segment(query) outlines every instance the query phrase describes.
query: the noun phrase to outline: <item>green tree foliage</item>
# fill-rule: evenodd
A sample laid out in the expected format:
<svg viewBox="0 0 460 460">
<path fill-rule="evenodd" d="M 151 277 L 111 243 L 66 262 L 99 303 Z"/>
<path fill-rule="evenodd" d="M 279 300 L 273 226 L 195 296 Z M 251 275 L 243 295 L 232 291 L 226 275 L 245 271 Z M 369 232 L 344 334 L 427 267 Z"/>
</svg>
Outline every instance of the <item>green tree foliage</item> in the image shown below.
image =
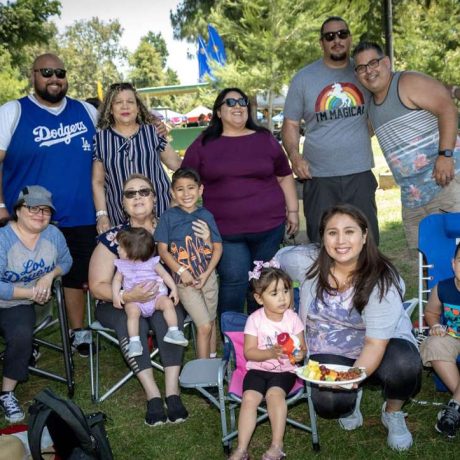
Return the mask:
<svg viewBox="0 0 460 460">
<path fill-rule="evenodd" d="M 30 45 L 48 43 L 54 33 L 55 29 L 53 25 L 47 22 L 49 17 L 55 15 L 59 15 L 61 6 L 60 2 L 56 0 L 17 0 L 13 2 L 0 3 L 0 42 L 10 54 L 12 67 L 16 67 L 21 65 L 26 57 L 23 51 L 26 45 Z"/>
<path fill-rule="evenodd" d="M 129 74 L 131 79 L 138 88 L 166 85 L 172 85 L 180 83 L 176 72 L 165 65 L 169 54 L 166 43 L 161 33 L 155 34 L 150 31 L 147 35 L 141 38 L 140 43 L 134 53 L 129 56 L 129 63 L 132 69 Z"/>
<path fill-rule="evenodd" d="M 100 81 L 104 90 L 111 84 L 122 80 L 122 75 L 119 69 L 126 63 L 127 51 L 119 44 L 123 30 L 118 20 L 112 20 L 105 22 L 96 17 L 89 20 L 81 20 L 66 28 L 64 32 L 58 39 L 59 44 L 57 52 L 64 62 L 69 72 L 68 76 L 69 84 L 69 95 L 80 98 L 86 98 L 96 95 L 98 81 Z"/>
<path fill-rule="evenodd" d="M 459 74 L 460 64 L 460 2 L 456 0 L 432 0 L 427 2 L 411 3 L 401 1 L 394 13 L 396 19 L 394 25 L 395 68 L 415 70 L 426 73 L 444 82 L 458 84 L 460 80 Z"/>
<path fill-rule="evenodd" d="M 23 95 L 26 87 L 27 87 L 27 80 L 21 78 L 18 70 L 12 66 L 12 61 L 11 56 L 7 49 L 0 45 L 0 105 L 8 101 L 8 100 L 15 99 Z"/>
<path fill-rule="evenodd" d="M 160 54 L 162 62 L 162 68 L 166 68 L 167 58 L 169 57 L 169 53 L 167 47 L 166 42 L 160 32 L 156 34 L 151 31 L 149 31 L 146 36 L 141 39 L 153 45 L 157 52 Z"/>
<path fill-rule="evenodd" d="M 160 33 L 156 34 L 150 31 L 146 36 L 142 37 L 139 45 L 133 54 L 129 55 L 129 63 L 131 67 L 129 78 L 137 88 L 162 86 L 179 84 L 180 82 L 176 72 L 165 65 L 169 54 L 165 41 Z M 148 106 L 165 106 L 169 107 L 177 105 L 174 96 L 165 96 L 159 97 L 145 96 Z"/>
<path fill-rule="evenodd" d="M 173 28 L 174 37 L 177 39 L 185 39 L 189 41 L 193 41 L 197 38 L 198 34 L 202 34 L 205 32 L 207 24 L 207 18 L 211 11 L 211 8 L 221 2 L 214 0 L 183 0 L 178 6 L 175 12 L 171 11 L 170 17 Z"/>
<path fill-rule="evenodd" d="M 129 63 L 132 68 L 132 70 L 129 75 L 129 79 L 139 88 L 143 87 L 160 86 L 164 85 L 165 80 L 162 65 L 162 59 L 160 54 L 153 45 L 146 40 L 142 39 L 139 45 L 133 54 L 129 58 Z"/>
<path fill-rule="evenodd" d="M 384 2 L 380 0 L 347 0 L 340 2 L 329 0 L 316 0 L 292 2 L 288 0 L 229 0 L 199 1 L 183 0 L 171 15 L 171 19 L 176 37 L 194 41 L 199 33 L 206 36 L 206 24 L 211 23 L 216 26 L 225 43 L 228 56 L 228 65 L 223 69 L 214 70 L 219 78 L 218 86 L 235 83 L 251 92 L 277 90 L 282 84 L 286 84 L 297 70 L 318 58 L 321 54 L 318 42 L 319 27 L 324 19 L 332 15 L 342 16 L 348 21 L 356 45 L 361 39 L 374 40 L 384 45 Z M 395 67 L 419 70 L 443 81 L 458 83 L 458 70 L 460 66 L 460 2 L 456 0 L 392 0 L 393 10 Z"/>
</svg>

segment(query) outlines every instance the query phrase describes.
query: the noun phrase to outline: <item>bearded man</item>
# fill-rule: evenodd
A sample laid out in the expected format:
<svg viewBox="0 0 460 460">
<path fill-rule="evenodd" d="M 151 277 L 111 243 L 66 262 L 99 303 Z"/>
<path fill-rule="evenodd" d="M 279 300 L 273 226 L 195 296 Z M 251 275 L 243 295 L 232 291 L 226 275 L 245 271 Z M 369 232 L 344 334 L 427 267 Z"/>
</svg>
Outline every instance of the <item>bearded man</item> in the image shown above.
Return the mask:
<svg viewBox="0 0 460 460">
<path fill-rule="evenodd" d="M 56 55 L 47 53 L 37 57 L 33 63 L 31 77 L 34 93 L 18 100 L 10 101 L 0 107 L 0 218 L 8 217 L 20 191 L 27 185 L 40 185 L 51 191 L 56 211 L 53 215 L 53 220 L 63 233 L 73 259 L 72 269 L 63 279 L 65 299 L 73 340 L 73 347 L 83 356 L 88 356 L 91 334 L 83 328 L 85 297 L 82 289 L 87 280 L 89 260 L 96 241 L 95 212 L 92 196 L 91 174 L 92 166 L 92 145 L 97 113 L 94 107 L 66 96 L 68 88 L 67 75 L 64 64 Z"/>
<path fill-rule="evenodd" d="M 286 98 L 282 131 L 283 145 L 291 161 L 293 170 L 299 179 L 304 180 L 303 199 L 304 212 L 307 224 L 307 234 L 311 242 L 320 242 L 319 227 L 320 219 L 324 211 L 330 207 L 342 203 L 352 204 L 361 210 L 366 216 L 369 222 L 371 231 L 378 244 L 379 238 L 375 193 L 377 182 L 371 170 L 374 164 L 367 122 L 367 112 L 370 95 L 359 82 L 354 73 L 354 66 L 350 56 L 352 41 L 351 33 L 345 20 L 337 16 L 326 18 L 321 27 L 319 41 L 323 54 L 322 58 L 301 69 L 293 78 Z M 302 118 L 305 122 L 306 129 L 302 155 L 299 151 L 299 125 Z"/>
</svg>

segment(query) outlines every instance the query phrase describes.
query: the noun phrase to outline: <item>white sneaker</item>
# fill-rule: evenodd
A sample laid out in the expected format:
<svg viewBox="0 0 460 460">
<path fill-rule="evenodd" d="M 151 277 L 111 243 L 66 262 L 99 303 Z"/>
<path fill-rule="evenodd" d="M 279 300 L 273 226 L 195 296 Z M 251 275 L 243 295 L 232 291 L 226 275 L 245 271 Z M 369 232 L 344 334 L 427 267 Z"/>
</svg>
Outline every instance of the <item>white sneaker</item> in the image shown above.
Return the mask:
<svg viewBox="0 0 460 460">
<path fill-rule="evenodd" d="M 142 345 L 140 341 L 130 341 L 128 345 L 128 358 L 131 358 L 136 357 L 142 355 L 143 351 L 143 349 Z"/>
<path fill-rule="evenodd" d="M 14 393 L 11 391 L 4 394 L 0 395 L 0 406 L 3 410 L 5 414 L 5 419 L 10 423 L 17 423 L 21 421 L 26 417 Z"/>
<path fill-rule="evenodd" d="M 361 387 L 357 393 L 357 397 L 356 401 L 355 408 L 352 414 L 346 417 L 339 418 L 339 424 L 342 429 L 349 431 L 357 429 L 363 425 L 363 418 L 362 414 L 360 410 L 360 405 L 363 391 Z"/>
<path fill-rule="evenodd" d="M 181 330 L 168 330 L 168 331 L 165 335 L 163 340 L 166 342 L 173 344 L 180 345 L 185 347 L 188 345 L 188 341 Z"/>
<path fill-rule="evenodd" d="M 405 418 L 406 414 L 402 411 L 392 412 L 386 412 L 386 401 L 382 407 L 382 412 L 381 419 L 382 423 L 388 430 L 388 435 L 387 442 L 390 447 L 395 450 L 401 451 L 409 449 L 412 446 L 413 440 L 412 436 L 406 425 Z"/>
</svg>

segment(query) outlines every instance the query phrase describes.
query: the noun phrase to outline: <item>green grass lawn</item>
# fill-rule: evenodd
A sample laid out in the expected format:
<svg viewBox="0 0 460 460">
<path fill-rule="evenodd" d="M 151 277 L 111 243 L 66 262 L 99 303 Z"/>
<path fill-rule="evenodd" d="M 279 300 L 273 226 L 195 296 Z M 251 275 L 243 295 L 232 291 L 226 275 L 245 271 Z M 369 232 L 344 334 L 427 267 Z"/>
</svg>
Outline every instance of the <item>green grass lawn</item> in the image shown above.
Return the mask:
<svg viewBox="0 0 460 460">
<path fill-rule="evenodd" d="M 224 459 L 220 438 L 220 420 L 218 411 L 209 405 L 195 391 L 183 391 L 183 400 L 191 415 L 185 423 L 151 428 L 144 425 L 145 403 L 141 387 L 134 379 L 108 400 L 98 406 L 90 402 L 89 366 L 87 360 L 76 356 L 75 361 L 76 393 L 74 399 L 86 412 L 102 410 L 110 417 L 107 429 L 116 459 L 147 459 L 190 460 Z M 460 436 L 450 443 L 434 431 L 435 418 L 439 407 L 431 404 L 422 405 L 410 402 L 404 407 L 408 414 L 407 423 L 414 437 L 414 445 L 408 453 L 395 453 L 386 446 L 386 431 L 379 420 L 382 401 L 379 391 L 365 390 L 362 407 L 365 426 L 352 432 L 342 431 L 335 420 L 319 420 L 320 453 L 314 454 L 311 448 L 311 439 L 309 435 L 289 427 L 286 431 L 285 448 L 289 459 L 317 458 L 322 459 L 401 459 L 405 458 L 442 459 L 452 459 L 460 446 Z M 378 190 L 377 195 L 381 233 L 381 249 L 394 261 L 406 282 L 408 299 L 417 295 L 417 264 L 406 248 L 400 217 L 399 190 Z M 64 385 L 32 376 L 27 383 L 18 386 L 17 396 L 27 410 L 34 396 L 45 386 L 49 386 L 59 394 L 66 397 Z M 120 353 L 112 347 L 106 346 L 102 351 L 102 387 L 106 385 L 108 380 L 123 376 L 125 369 Z M 270 443 L 270 429 L 267 423 L 257 428 L 250 446 L 251 458 L 260 458 Z M 450 398 L 448 394 L 435 392 L 431 378 L 425 372 L 422 391 L 416 399 L 444 403 Z M 58 369 L 61 361 L 54 352 L 45 351 L 39 362 Z M 294 415 L 306 422 L 306 403 L 302 402 L 293 411 Z M 376 154 L 376 174 L 386 168 L 383 158 Z M 163 389 L 163 374 L 155 370 L 155 377 Z M 194 358 L 190 348 L 187 352 L 186 360 Z M 1 427 L 6 425 L 3 418 L 0 422 Z"/>
</svg>

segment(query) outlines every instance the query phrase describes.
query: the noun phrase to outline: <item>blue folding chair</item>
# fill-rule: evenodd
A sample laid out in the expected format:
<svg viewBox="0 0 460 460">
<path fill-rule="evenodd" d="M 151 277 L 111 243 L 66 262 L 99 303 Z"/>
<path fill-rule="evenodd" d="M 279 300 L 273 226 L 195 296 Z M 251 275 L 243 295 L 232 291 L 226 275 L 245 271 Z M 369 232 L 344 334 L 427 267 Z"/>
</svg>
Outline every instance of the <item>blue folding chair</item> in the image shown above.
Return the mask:
<svg viewBox="0 0 460 460">
<path fill-rule="evenodd" d="M 453 276 L 451 262 L 456 246 L 460 240 L 460 213 L 445 213 L 441 214 L 433 214 L 426 217 L 419 223 L 419 242 L 418 246 L 419 254 L 419 306 L 418 329 L 420 334 L 426 332 L 427 327 L 424 323 L 424 310 L 427 303 L 430 291 L 439 282 Z M 437 391 L 448 391 L 444 384 L 435 373 L 433 373 Z M 457 363 L 460 367 L 460 354 L 457 359 Z"/>
</svg>

